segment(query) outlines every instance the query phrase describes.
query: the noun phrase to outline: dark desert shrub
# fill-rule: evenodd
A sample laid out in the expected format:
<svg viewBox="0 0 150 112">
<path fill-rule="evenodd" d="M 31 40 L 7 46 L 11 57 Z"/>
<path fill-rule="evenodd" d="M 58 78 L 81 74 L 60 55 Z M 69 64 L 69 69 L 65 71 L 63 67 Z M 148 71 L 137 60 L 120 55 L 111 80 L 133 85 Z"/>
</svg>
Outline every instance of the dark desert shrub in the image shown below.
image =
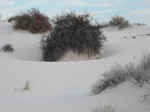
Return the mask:
<svg viewBox="0 0 150 112">
<path fill-rule="evenodd" d="M 126 81 L 128 81 L 133 82 L 133 83 L 138 85 L 139 86 L 143 86 L 145 84 L 150 84 L 150 55 L 146 55 L 148 56 L 144 56 L 144 57 L 139 65 L 136 66 L 132 64 L 128 65 L 127 65 L 124 67 L 117 66 L 109 71 L 110 72 L 106 72 L 102 75 L 105 77 L 101 80 L 100 80 L 93 86 L 92 91 L 94 94 L 98 94 L 106 90 L 106 89 L 114 87 Z"/>
<path fill-rule="evenodd" d="M 32 10 L 27 10 L 29 11 L 20 15 L 14 16 L 16 17 L 12 17 L 8 20 L 9 22 L 13 21 L 15 22 L 14 25 L 14 29 L 17 29 L 26 30 L 32 33 L 43 33 L 48 31 L 51 30 L 51 24 L 49 22 L 49 18 L 41 13 L 39 10 L 35 9 L 30 9 Z"/>
<path fill-rule="evenodd" d="M 9 24 L 11 22 L 16 20 L 14 19 L 18 17 L 17 16 L 13 16 L 9 18 L 8 19 Z"/>
<path fill-rule="evenodd" d="M 102 42 L 104 38 L 101 31 L 100 32 L 100 27 L 98 24 L 96 25 L 91 24 L 90 20 L 89 19 L 89 15 L 78 15 L 74 13 L 69 13 L 61 16 L 56 17 L 53 21 L 54 21 L 55 27 L 51 33 L 47 38 L 46 40 L 42 42 L 43 54 L 43 60 L 48 61 L 56 61 L 60 59 L 66 52 L 71 50 L 72 51 L 79 54 L 86 54 L 89 56 L 98 54 L 100 51 L 101 46 L 102 48 Z"/>
<path fill-rule="evenodd" d="M 14 26 L 15 29 L 28 30 L 28 32 L 31 26 L 30 25 L 32 24 L 32 20 L 31 16 L 27 14 L 24 14 L 20 16 L 16 16 L 12 21 L 14 20 L 15 21 Z"/>
<path fill-rule="evenodd" d="M 124 17 L 120 16 L 115 16 L 111 18 L 113 19 L 108 23 L 112 26 L 116 26 L 120 29 L 126 28 L 130 26 L 128 21 L 127 20 L 126 21 Z"/>
<path fill-rule="evenodd" d="M 7 44 L 2 47 L 2 51 L 7 52 L 13 52 L 14 50 L 14 49 L 11 44 Z"/>
</svg>

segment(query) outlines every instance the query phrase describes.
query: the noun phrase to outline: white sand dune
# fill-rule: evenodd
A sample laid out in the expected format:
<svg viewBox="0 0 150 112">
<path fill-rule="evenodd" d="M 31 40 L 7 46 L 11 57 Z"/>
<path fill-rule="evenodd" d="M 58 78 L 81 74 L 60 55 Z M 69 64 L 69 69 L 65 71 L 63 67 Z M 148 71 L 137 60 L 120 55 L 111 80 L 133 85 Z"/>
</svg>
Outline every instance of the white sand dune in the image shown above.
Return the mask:
<svg viewBox="0 0 150 112">
<path fill-rule="evenodd" d="M 105 105 L 111 105 L 115 110 L 115 112 L 150 112 L 150 98 L 143 102 L 142 99 L 144 95 L 150 92 L 146 87 L 141 88 L 134 85 L 128 82 L 123 83 L 115 88 L 107 90 L 101 94 L 95 96 L 91 96 L 90 90 L 93 85 L 98 79 L 102 77 L 102 73 L 108 70 L 112 67 L 117 64 L 125 65 L 125 64 L 130 62 L 137 63 L 142 56 L 146 54 L 150 53 L 150 36 L 146 35 L 150 33 L 150 27 L 146 26 L 135 26 L 131 28 L 125 29 L 120 31 L 115 29 L 107 28 L 103 31 L 107 38 L 100 56 L 103 56 L 99 59 L 94 59 L 97 57 L 91 57 L 89 60 L 89 57 L 83 55 L 79 56 L 72 52 L 68 52 L 63 58 L 62 56 L 61 62 L 45 62 L 41 61 L 42 55 L 41 51 L 40 46 L 41 35 L 34 35 L 24 31 L 15 31 L 12 29 L 12 25 L 6 22 L 0 22 L 0 48 L 4 45 L 8 43 L 12 44 L 15 50 L 13 53 L 8 53 L 0 52 L 0 112 L 93 112 L 95 108 L 99 108 Z M 28 91 L 26 91 L 23 89 L 28 81 L 30 87 Z M 132 36 L 136 36 L 136 39 L 133 39 Z"/>
</svg>

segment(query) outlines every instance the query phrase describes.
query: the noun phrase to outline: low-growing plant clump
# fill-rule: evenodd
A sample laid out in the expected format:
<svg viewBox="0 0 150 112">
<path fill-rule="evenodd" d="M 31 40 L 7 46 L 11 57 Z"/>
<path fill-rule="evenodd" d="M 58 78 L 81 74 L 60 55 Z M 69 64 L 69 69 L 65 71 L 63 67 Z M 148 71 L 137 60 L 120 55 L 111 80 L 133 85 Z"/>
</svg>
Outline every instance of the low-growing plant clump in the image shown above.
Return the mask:
<svg viewBox="0 0 150 112">
<path fill-rule="evenodd" d="M 1 49 L 3 50 L 1 51 L 8 52 L 13 52 L 14 50 L 14 49 L 11 44 L 8 44 L 4 45 Z"/>
<path fill-rule="evenodd" d="M 145 84 L 150 84 L 150 55 L 146 56 L 144 56 L 144 57 L 139 65 L 136 66 L 132 64 L 126 65 L 125 67 L 117 66 L 112 69 L 108 72 L 106 72 L 103 74 L 104 78 L 100 80 L 93 86 L 92 91 L 94 94 L 98 94 L 104 91 L 109 88 L 115 87 L 120 84 L 126 81 L 128 81 L 133 82 L 133 83 L 138 85 L 139 86 L 143 86 Z"/>
<path fill-rule="evenodd" d="M 98 24 L 92 24 L 89 18 L 89 15 L 85 14 L 81 15 L 78 15 L 74 13 L 68 13 L 61 16 L 58 16 L 53 20 L 55 27 L 49 35 L 43 42 L 42 40 L 43 59 L 43 60 L 48 61 L 55 61 L 59 60 L 62 56 L 64 56 L 67 51 L 72 51 L 75 53 L 82 54 L 86 54 L 89 56 L 99 54 L 100 50 L 102 46 L 103 40 L 105 39 L 100 30 L 100 25 Z"/>
<path fill-rule="evenodd" d="M 110 26 L 115 26 L 119 28 L 119 29 L 123 29 L 129 27 L 130 25 L 128 21 L 128 19 L 127 21 L 124 17 L 120 16 L 113 16 L 110 22 L 109 23 Z"/>
<path fill-rule="evenodd" d="M 28 80 L 25 84 L 25 85 L 23 89 L 23 91 L 27 91 L 31 90 L 30 82 Z"/>
<path fill-rule="evenodd" d="M 17 29 L 24 30 L 28 31 L 32 33 L 43 33 L 48 31 L 51 30 L 52 27 L 49 21 L 49 18 L 43 14 L 37 9 L 32 9 L 28 10 L 26 13 L 22 13 L 19 15 L 9 18 L 8 22 L 10 22 L 14 21 L 14 29 Z"/>
</svg>

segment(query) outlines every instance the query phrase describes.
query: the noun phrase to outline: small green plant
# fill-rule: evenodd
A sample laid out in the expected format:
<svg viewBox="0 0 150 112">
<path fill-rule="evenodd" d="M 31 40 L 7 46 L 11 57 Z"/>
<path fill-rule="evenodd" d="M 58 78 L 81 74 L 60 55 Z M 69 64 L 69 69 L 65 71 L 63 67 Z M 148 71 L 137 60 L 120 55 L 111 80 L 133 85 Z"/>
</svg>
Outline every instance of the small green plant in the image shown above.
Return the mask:
<svg viewBox="0 0 150 112">
<path fill-rule="evenodd" d="M 25 83 L 25 87 L 24 85 L 23 91 L 30 91 L 31 89 L 30 82 L 28 81 Z"/>
</svg>

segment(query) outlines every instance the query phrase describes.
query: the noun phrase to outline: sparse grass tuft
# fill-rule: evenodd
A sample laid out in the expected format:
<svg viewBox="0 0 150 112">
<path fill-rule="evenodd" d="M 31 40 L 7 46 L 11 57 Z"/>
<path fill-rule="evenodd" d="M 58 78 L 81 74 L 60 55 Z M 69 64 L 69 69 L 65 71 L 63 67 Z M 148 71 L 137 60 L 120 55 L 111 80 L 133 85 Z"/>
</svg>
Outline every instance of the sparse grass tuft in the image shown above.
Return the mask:
<svg viewBox="0 0 150 112">
<path fill-rule="evenodd" d="M 146 82 L 146 84 L 150 84 L 150 54 L 146 56 L 144 56 L 144 57 L 141 61 L 141 63 L 140 64 L 136 66 L 133 64 L 126 65 L 125 67 L 121 67 L 120 65 L 113 68 L 109 71 L 104 73 L 104 75 L 103 73 L 104 78 L 100 80 L 93 86 L 92 91 L 94 94 L 98 94 L 106 90 L 106 89 L 114 87 L 126 81 L 129 81 L 134 83 L 138 85 L 139 86 L 143 86 Z"/>
</svg>

